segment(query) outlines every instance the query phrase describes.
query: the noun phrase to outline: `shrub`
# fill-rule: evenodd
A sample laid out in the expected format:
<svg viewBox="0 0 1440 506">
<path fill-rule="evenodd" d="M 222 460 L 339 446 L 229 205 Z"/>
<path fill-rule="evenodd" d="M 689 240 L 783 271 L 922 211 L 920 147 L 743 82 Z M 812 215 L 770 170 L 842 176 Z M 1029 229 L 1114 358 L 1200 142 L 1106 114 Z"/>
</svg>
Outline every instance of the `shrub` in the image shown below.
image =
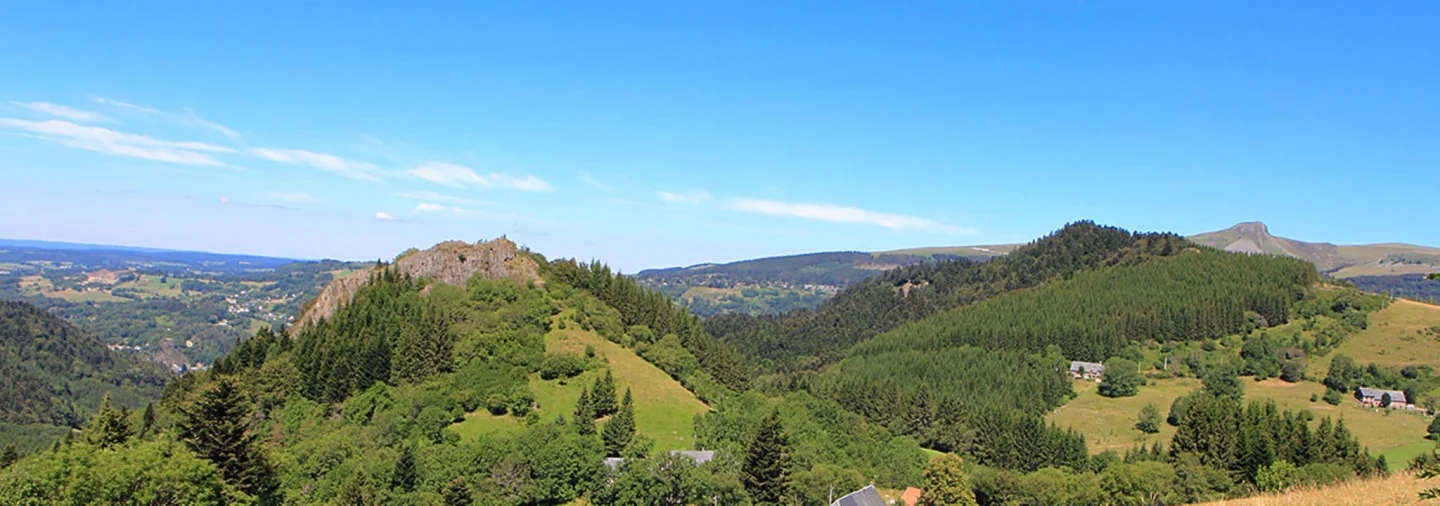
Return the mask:
<svg viewBox="0 0 1440 506">
<path fill-rule="evenodd" d="M 505 395 L 498 393 L 494 393 L 487 398 L 486 405 L 488 412 L 496 416 L 505 415 L 508 411 L 509 400 Z"/>
<path fill-rule="evenodd" d="M 530 414 L 534 400 L 533 394 L 527 388 L 518 388 L 509 395 L 509 409 L 512 414 L 517 417 L 524 417 Z"/>
<path fill-rule="evenodd" d="M 586 359 L 576 354 L 570 353 L 559 353 L 546 356 L 540 367 L 541 378 L 545 380 L 552 380 L 558 378 L 570 378 L 580 374 L 585 370 Z"/>
<path fill-rule="evenodd" d="M 1255 484 L 1261 491 L 1270 492 L 1278 492 L 1286 490 L 1295 484 L 1300 474 L 1298 468 L 1288 461 L 1278 460 L 1258 470 L 1255 480 Z"/>
<path fill-rule="evenodd" d="M 1326 393 L 1324 394 L 1323 399 L 1326 403 L 1333 405 L 1339 405 L 1342 399 L 1341 393 L 1339 391 L 1332 389 L 1327 389 Z"/>
</svg>

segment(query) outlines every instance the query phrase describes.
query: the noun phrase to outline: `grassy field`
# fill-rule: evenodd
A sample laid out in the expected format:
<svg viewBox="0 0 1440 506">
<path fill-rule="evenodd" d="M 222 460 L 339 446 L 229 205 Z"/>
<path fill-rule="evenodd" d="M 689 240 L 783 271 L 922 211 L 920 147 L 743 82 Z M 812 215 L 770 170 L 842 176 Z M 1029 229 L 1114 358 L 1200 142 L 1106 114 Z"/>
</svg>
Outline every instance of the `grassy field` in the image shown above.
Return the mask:
<svg viewBox="0 0 1440 506">
<path fill-rule="evenodd" d="M 1149 402 L 1155 402 L 1165 417 L 1174 399 L 1200 386 L 1198 380 L 1186 378 L 1156 380 L 1156 385 L 1147 385 L 1134 397 L 1114 399 L 1098 396 L 1094 382 L 1076 382 L 1077 397 L 1048 415 L 1047 420 L 1060 426 L 1073 428 L 1085 435 L 1091 451 L 1095 453 L 1111 450 L 1121 453 L 1140 444 L 1150 445 L 1156 442 L 1168 442 L 1174 434 L 1175 428 L 1163 423 L 1159 434 L 1147 435 L 1133 427 L 1140 410 Z M 1360 442 L 1374 453 L 1395 451 L 1397 456 L 1410 455 L 1396 465 L 1402 465 L 1414 456 L 1404 452 L 1416 451 L 1416 445 L 1429 444 L 1423 437 L 1430 420 L 1415 412 L 1363 407 L 1348 397 L 1337 407 L 1323 402 L 1310 402 L 1310 396 L 1323 394 L 1324 386 L 1314 382 L 1287 383 L 1275 378 L 1262 382 L 1245 381 L 1246 400 L 1272 399 L 1283 408 L 1309 410 L 1319 417 L 1342 419 Z"/>
<path fill-rule="evenodd" d="M 1121 453 L 1140 444 L 1150 445 L 1156 442 L 1168 442 L 1175 432 L 1175 428 L 1163 422 L 1173 400 L 1201 386 L 1197 379 L 1183 379 L 1159 380 L 1157 386 L 1143 386 L 1137 396 L 1122 398 L 1109 398 L 1098 395 L 1096 382 L 1076 381 L 1074 386 L 1079 396 L 1047 415 L 1047 420 L 1063 427 L 1070 427 L 1084 434 L 1091 452 L 1096 453 L 1112 450 Z M 1162 421 L 1159 434 L 1146 434 L 1133 427 L 1140 411 L 1149 402 L 1154 402 L 1160 410 Z"/>
<path fill-rule="evenodd" d="M 1421 455 L 1433 452 L 1436 448 L 1436 443 L 1432 441 L 1424 441 L 1390 448 L 1381 453 L 1386 459 L 1389 469 L 1393 472 L 1405 469 L 1412 460 Z"/>
<path fill-rule="evenodd" d="M 1401 299 L 1397 299 L 1386 308 L 1371 315 L 1368 328 L 1346 339 L 1336 350 L 1324 357 L 1318 357 L 1310 362 L 1308 370 L 1311 376 L 1323 377 L 1328 369 L 1330 358 L 1337 354 L 1346 354 L 1360 364 L 1374 363 L 1399 366 L 1414 364 L 1440 365 L 1440 342 L 1435 337 L 1423 335 L 1422 331 L 1433 326 L 1440 326 L 1440 306 Z"/>
<path fill-rule="evenodd" d="M 1262 382 L 1246 382 L 1246 399 L 1274 399 L 1280 406 L 1295 409 L 1308 409 L 1319 417 L 1330 417 L 1334 419 L 1344 419 L 1348 427 L 1361 443 L 1377 454 L 1398 447 L 1426 442 L 1423 438 L 1430 420 L 1417 412 L 1364 407 L 1349 397 L 1344 398 L 1339 406 L 1332 406 L 1323 402 L 1310 403 L 1310 395 L 1323 395 L 1324 387 L 1318 383 L 1304 382 L 1291 384 L 1275 379 Z"/>
<path fill-rule="evenodd" d="M 587 344 L 595 348 L 597 356 L 608 360 L 608 366 L 615 376 L 618 391 L 622 395 L 626 388 L 630 388 L 634 399 L 637 431 L 655 440 L 656 452 L 692 448 L 695 415 L 707 411 L 708 407 L 667 374 L 629 350 L 588 331 L 571 328 L 553 330 L 546 337 L 548 351 L 567 351 L 583 353 Z M 595 369 L 563 382 L 559 380 L 545 381 L 533 373 L 528 384 L 539 404 L 543 420 L 548 423 L 559 413 L 571 417 L 581 391 L 604 373 L 603 369 Z M 465 440 L 474 439 L 486 434 L 520 429 L 522 421 L 511 416 L 494 416 L 484 411 L 478 411 L 467 415 L 464 421 L 452 426 Z M 603 428 L 603 419 L 598 425 Z"/>
<path fill-rule="evenodd" d="M 1365 480 L 1354 480 L 1339 484 L 1323 487 L 1293 489 L 1284 494 L 1272 494 L 1234 500 L 1206 503 L 1207 506 L 1337 506 L 1364 505 L 1404 505 L 1421 504 L 1417 494 L 1422 490 L 1433 487 L 1440 487 L 1440 479 L 1421 480 L 1408 473 L 1397 473 L 1388 477 Z"/>
<path fill-rule="evenodd" d="M 1440 266 L 1417 264 L 1382 264 L 1368 263 L 1346 267 L 1331 274 L 1338 279 L 1359 276 L 1401 275 L 1412 274 L 1426 274 L 1440 271 Z"/>
</svg>

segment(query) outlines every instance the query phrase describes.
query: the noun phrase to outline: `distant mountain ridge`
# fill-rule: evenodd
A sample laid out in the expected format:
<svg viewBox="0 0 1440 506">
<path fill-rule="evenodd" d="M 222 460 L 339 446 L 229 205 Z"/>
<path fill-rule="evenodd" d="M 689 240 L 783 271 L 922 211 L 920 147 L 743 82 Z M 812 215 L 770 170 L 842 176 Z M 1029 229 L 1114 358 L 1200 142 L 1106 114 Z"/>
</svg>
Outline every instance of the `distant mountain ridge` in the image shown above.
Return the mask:
<svg viewBox="0 0 1440 506">
<path fill-rule="evenodd" d="M 1224 230 L 1193 235 L 1188 238 L 1199 244 L 1234 252 L 1274 254 L 1302 259 L 1315 264 L 1318 270 L 1337 278 L 1370 275 L 1396 275 L 1440 272 L 1440 249 L 1400 243 L 1360 245 L 1341 245 L 1307 242 L 1271 235 L 1266 224 L 1257 221 L 1240 223 Z"/>
<path fill-rule="evenodd" d="M 757 315 L 782 313 L 796 308 L 813 308 L 822 300 L 849 286 L 892 268 L 954 258 L 985 259 L 1006 255 L 1023 244 L 923 247 L 877 252 L 827 252 L 769 257 L 726 263 L 704 263 L 690 266 L 641 270 L 636 276 L 646 286 L 658 290 L 702 316 L 709 317 L 732 313 Z M 1239 223 L 1227 229 L 1193 235 L 1186 238 L 1198 244 L 1233 252 L 1277 255 L 1301 259 L 1313 263 L 1319 271 L 1336 278 L 1359 278 L 1362 290 L 1381 291 L 1390 284 L 1386 276 L 1420 275 L 1440 272 L 1440 249 L 1400 243 L 1361 245 L 1341 245 L 1307 242 L 1271 235 L 1266 224 L 1257 221 Z"/>
</svg>

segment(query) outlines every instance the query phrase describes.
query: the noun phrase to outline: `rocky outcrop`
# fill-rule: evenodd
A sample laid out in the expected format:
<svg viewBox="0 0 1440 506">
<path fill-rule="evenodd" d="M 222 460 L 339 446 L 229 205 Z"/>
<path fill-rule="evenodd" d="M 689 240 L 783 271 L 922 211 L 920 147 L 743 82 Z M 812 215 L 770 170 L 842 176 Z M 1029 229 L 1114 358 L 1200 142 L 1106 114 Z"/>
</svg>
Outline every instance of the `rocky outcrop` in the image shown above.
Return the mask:
<svg viewBox="0 0 1440 506">
<path fill-rule="evenodd" d="M 471 244 L 461 241 L 442 242 L 427 250 L 410 252 L 402 255 L 388 268 L 397 269 L 415 279 L 425 278 L 435 282 L 464 287 L 472 276 L 479 275 L 488 279 L 513 279 L 520 282 L 538 281 L 538 264 L 528 255 L 522 253 L 514 242 L 503 238 Z M 322 318 L 328 318 L 352 299 L 359 289 L 368 284 L 374 271 L 372 267 L 332 281 L 303 313 L 294 329 L 298 329 Z"/>
</svg>

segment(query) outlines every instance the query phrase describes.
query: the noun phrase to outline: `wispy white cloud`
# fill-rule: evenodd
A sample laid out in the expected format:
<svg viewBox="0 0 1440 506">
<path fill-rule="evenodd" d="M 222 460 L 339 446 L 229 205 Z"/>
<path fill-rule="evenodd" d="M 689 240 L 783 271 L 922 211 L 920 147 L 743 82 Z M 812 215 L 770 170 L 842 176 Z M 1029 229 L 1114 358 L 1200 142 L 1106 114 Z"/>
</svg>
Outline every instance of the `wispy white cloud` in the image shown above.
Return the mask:
<svg viewBox="0 0 1440 506">
<path fill-rule="evenodd" d="M 499 222 L 532 223 L 536 221 L 531 217 L 514 213 L 484 211 L 454 206 L 448 206 L 426 202 L 421 202 L 412 210 L 412 214 L 437 213 L 457 217 Z"/>
<path fill-rule="evenodd" d="M 671 203 L 687 205 L 698 205 L 707 202 L 712 198 L 708 191 L 702 190 L 695 190 L 693 191 L 678 192 L 662 191 L 658 192 L 658 197 L 663 201 Z"/>
<path fill-rule="evenodd" d="M 614 193 L 615 190 L 610 186 L 601 182 L 597 179 L 587 170 L 581 170 L 578 175 L 579 179 L 586 184 L 607 193 Z"/>
<path fill-rule="evenodd" d="M 290 202 L 315 202 L 319 200 L 315 197 L 305 192 L 272 192 L 268 195 L 273 199 Z"/>
<path fill-rule="evenodd" d="M 232 139 L 237 140 L 241 138 L 240 134 L 225 126 L 205 119 L 200 116 L 189 108 L 185 109 L 186 118 L 191 122 L 198 126 L 210 129 L 220 133 Z"/>
<path fill-rule="evenodd" d="M 775 216 L 781 216 L 840 223 L 867 224 L 898 230 L 912 230 L 953 234 L 972 234 L 977 233 L 976 229 L 951 225 L 924 218 L 904 215 L 878 212 L 854 207 L 829 204 L 797 203 L 758 199 L 739 198 L 729 200 L 725 204 L 729 209 Z"/>
<path fill-rule="evenodd" d="M 236 131 L 221 124 L 207 120 L 191 109 L 187 108 L 179 113 L 166 112 L 155 108 L 104 97 L 91 97 L 94 102 L 105 105 L 158 116 L 169 121 L 193 127 L 203 128 L 217 132 L 233 140 L 239 140 L 242 136 Z"/>
<path fill-rule="evenodd" d="M 106 105 L 128 109 L 149 114 L 157 115 L 162 114 L 159 110 L 150 107 L 142 106 L 126 102 L 103 97 L 91 97 L 94 102 Z"/>
<path fill-rule="evenodd" d="M 382 211 L 375 213 L 374 218 L 381 221 L 399 221 L 396 217 L 386 212 Z"/>
<path fill-rule="evenodd" d="M 14 105 L 39 113 L 74 121 L 89 122 L 102 122 L 111 121 L 111 118 L 99 113 L 77 109 L 68 106 L 46 102 L 10 102 Z"/>
<path fill-rule="evenodd" d="M 415 191 L 413 192 L 405 192 L 397 194 L 398 196 L 411 199 L 425 201 L 438 201 L 458 204 L 482 206 L 485 205 L 492 205 L 494 203 L 472 199 L 427 191 Z"/>
<path fill-rule="evenodd" d="M 409 174 L 420 179 L 443 185 L 455 187 L 471 186 L 490 187 L 501 187 L 524 191 L 548 191 L 553 188 L 545 181 L 535 176 L 531 175 L 521 177 L 502 173 L 494 173 L 482 175 L 467 167 L 455 164 L 440 162 L 429 162 L 417 166 L 410 170 Z"/>
<path fill-rule="evenodd" d="M 418 213 L 433 212 L 441 212 L 449 209 L 447 206 L 425 202 L 420 202 L 412 212 Z"/>
<path fill-rule="evenodd" d="M 304 165 L 351 178 L 369 181 L 380 181 L 375 167 L 368 163 L 353 161 L 329 154 L 297 149 L 283 149 L 251 148 L 248 153 L 275 162 L 296 165 Z"/>
<path fill-rule="evenodd" d="M 232 153 L 233 149 L 208 143 L 187 141 L 166 141 L 143 135 L 126 133 L 100 127 L 82 125 L 67 121 L 55 120 L 35 121 L 7 118 L 0 118 L 0 128 L 8 128 L 27 132 L 30 136 L 82 149 L 122 156 L 180 164 L 207 166 L 227 166 L 208 153 Z"/>
</svg>

